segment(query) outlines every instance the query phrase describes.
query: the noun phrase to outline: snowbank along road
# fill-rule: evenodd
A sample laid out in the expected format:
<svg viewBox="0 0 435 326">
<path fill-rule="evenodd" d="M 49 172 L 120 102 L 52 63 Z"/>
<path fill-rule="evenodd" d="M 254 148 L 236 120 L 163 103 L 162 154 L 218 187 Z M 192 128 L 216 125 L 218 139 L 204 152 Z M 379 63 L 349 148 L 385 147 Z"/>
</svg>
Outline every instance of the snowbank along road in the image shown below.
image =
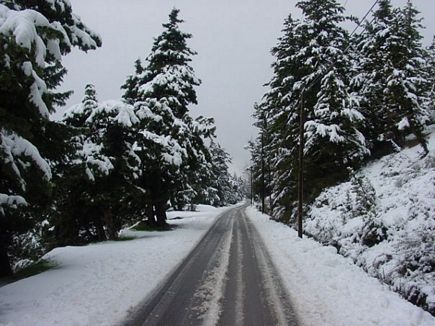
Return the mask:
<svg viewBox="0 0 435 326">
<path fill-rule="evenodd" d="M 247 219 L 245 212 L 246 205 L 229 210 L 222 214 L 197 246 L 157 292 L 134 312 L 126 325 L 278 325 L 296 325 L 296 318 L 287 295 L 279 277 L 270 259 L 266 249 L 255 228 Z"/>
</svg>

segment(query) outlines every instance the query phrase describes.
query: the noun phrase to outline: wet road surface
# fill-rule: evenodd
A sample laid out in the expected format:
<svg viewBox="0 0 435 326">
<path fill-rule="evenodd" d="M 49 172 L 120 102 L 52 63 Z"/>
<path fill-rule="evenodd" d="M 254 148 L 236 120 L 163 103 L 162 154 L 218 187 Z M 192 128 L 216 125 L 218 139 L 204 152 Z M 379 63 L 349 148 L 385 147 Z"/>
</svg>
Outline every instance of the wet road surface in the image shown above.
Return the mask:
<svg viewBox="0 0 435 326">
<path fill-rule="evenodd" d="M 222 214 L 196 247 L 153 296 L 137 308 L 125 325 L 223 325 L 227 326 L 286 325 L 297 325 L 296 318 L 291 306 L 291 303 L 265 247 L 256 229 L 249 221 L 244 213 L 246 206 L 240 206 L 229 210 Z"/>
</svg>

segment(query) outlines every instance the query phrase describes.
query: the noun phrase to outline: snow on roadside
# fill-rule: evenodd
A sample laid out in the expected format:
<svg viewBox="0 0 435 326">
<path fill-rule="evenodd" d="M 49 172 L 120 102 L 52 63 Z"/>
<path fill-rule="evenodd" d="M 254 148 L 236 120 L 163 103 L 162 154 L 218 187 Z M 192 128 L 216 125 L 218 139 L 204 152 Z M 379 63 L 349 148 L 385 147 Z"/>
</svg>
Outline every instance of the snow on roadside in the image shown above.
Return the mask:
<svg viewBox="0 0 435 326">
<path fill-rule="evenodd" d="M 188 254 L 199 241 L 216 219 L 225 209 L 217 209 L 202 205 L 197 208 L 199 212 L 168 212 L 169 223 L 178 226 L 175 230 L 167 232 L 148 232 L 130 231 L 124 232 L 124 236 L 133 236 L 139 238 L 129 241 L 107 242 L 80 247 L 68 247 L 56 248 L 43 257 L 56 263 L 59 267 L 0 288 L 0 325 L 37 325 L 112 325 L 123 321 L 132 309 L 151 293 Z M 179 216 L 183 219 L 173 219 Z"/>
<path fill-rule="evenodd" d="M 304 231 L 323 244 L 334 245 L 343 256 L 352 258 L 356 265 L 361 267 L 371 275 L 381 280 L 408 300 L 421 306 L 435 315 L 435 161 L 435 125 L 428 127 L 428 142 L 429 154 L 422 159 L 422 148 L 418 145 L 383 157 L 370 163 L 358 171 L 351 180 L 324 190 L 310 206 L 304 225 Z"/>
<path fill-rule="evenodd" d="M 354 265 L 352 261 L 337 254 L 335 248 L 323 246 L 315 241 L 307 238 L 299 239 L 296 232 L 287 226 L 270 220 L 269 216 L 260 213 L 251 207 L 247 207 L 246 213 L 262 237 L 276 267 L 281 276 L 290 296 L 301 325 L 307 326 L 312 325 L 332 326 L 347 325 L 361 326 L 380 325 L 386 326 L 435 325 L 435 318 L 428 313 L 408 302 Z"/>
</svg>

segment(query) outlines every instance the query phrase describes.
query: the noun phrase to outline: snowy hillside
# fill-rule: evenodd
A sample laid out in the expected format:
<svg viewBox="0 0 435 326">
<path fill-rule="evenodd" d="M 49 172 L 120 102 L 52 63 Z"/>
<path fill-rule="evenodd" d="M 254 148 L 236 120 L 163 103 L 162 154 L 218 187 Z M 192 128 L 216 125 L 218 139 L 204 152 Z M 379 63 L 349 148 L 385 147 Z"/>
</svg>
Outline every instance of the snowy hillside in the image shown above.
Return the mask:
<svg viewBox="0 0 435 326">
<path fill-rule="evenodd" d="M 334 248 L 323 246 L 311 239 L 306 238 L 300 239 L 295 231 L 282 223 L 277 223 L 271 220 L 270 216 L 261 213 L 251 207 L 246 210 L 247 215 L 258 231 L 265 244 L 291 298 L 300 325 L 307 326 L 408 326 L 413 325 L 430 326 L 435 324 L 435 318 L 428 313 L 401 298 L 379 282 L 354 265 L 349 259 L 337 255 Z"/>
<path fill-rule="evenodd" d="M 430 154 L 421 159 L 422 148 L 418 146 L 408 148 L 375 161 L 355 173 L 351 181 L 324 190 L 317 198 L 309 210 L 309 217 L 305 224 L 305 231 L 319 241 L 336 247 L 340 254 L 350 258 L 371 275 L 381 280 L 410 301 L 435 314 L 435 129 L 432 125 L 429 141 Z"/>
</svg>

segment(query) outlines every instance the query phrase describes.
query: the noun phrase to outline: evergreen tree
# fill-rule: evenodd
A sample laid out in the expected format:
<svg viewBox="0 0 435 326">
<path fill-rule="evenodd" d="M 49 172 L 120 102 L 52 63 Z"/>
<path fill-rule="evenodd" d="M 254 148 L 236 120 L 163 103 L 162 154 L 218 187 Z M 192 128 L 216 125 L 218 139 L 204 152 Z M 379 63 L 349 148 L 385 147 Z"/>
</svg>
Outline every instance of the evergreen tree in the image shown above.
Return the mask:
<svg viewBox="0 0 435 326">
<path fill-rule="evenodd" d="M 298 61 L 294 60 L 295 56 L 300 51 L 301 41 L 296 30 L 298 22 L 290 14 L 284 23 L 282 35 L 278 40 L 278 44 L 271 50 L 276 59 L 272 66 L 274 73 L 272 80 L 266 85 L 269 89 L 263 98 L 262 103 L 255 108 L 254 117 L 260 132 L 253 150 L 253 155 L 257 157 L 259 153 L 264 153 L 263 158 L 267 163 L 268 168 L 266 182 L 272 195 L 271 206 L 272 217 L 288 220 L 291 213 L 291 203 L 294 198 L 297 162 L 298 138 L 298 122 L 299 117 L 296 103 L 300 95 L 300 85 L 297 84 L 304 73 Z M 254 183 L 255 189 L 261 188 L 262 182 L 261 177 L 261 158 L 257 158 L 254 170 L 256 182 Z"/>
<path fill-rule="evenodd" d="M 234 191 L 233 187 L 232 178 L 228 171 L 228 166 L 231 162 L 230 156 L 219 144 L 215 142 L 211 142 L 210 147 L 211 158 L 212 166 L 212 172 L 213 188 L 215 191 L 216 195 L 214 199 L 211 203 L 214 206 L 225 206 L 229 204 L 235 204 L 234 200 L 230 198 Z"/>
<path fill-rule="evenodd" d="M 136 190 L 133 183 L 140 175 L 139 165 L 140 161 L 134 151 L 134 138 L 132 132 L 133 126 L 139 121 L 134 113 L 133 107 L 122 102 L 114 101 L 109 101 L 98 103 L 95 90 L 93 85 L 87 85 L 82 103 L 74 106 L 65 113 L 64 118 L 65 123 L 76 130 L 76 134 L 70 141 L 77 147 L 69 160 L 69 166 L 63 168 L 57 201 L 57 209 L 56 234 L 59 244 L 70 244 L 87 242 L 95 240 L 116 239 L 118 231 L 128 218 L 128 205 L 135 197 Z"/>
<path fill-rule="evenodd" d="M 428 108 L 425 106 L 428 102 L 426 96 L 430 85 L 425 77 L 426 60 L 426 54 L 421 43 L 422 37 L 420 31 L 422 27 L 421 20 L 417 18 L 418 12 L 409 0 L 406 7 L 402 9 L 398 9 L 394 26 L 394 31 L 396 36 L 395 45 L 395 52 L 393 64 L 395 70 L 387 77 L 387 87 L 384 92 L 390 111 L 390 115 L 394 120 L 394 130 L 398 129 L 397 133 L 401 144 L 405 135 L 410 132 L 414 134 L 427 155 L 428 153 L 427 142 L 423 134 L 424 127 L 429 118 Z"/>
<path fill-rule="evenodd" d="M 366 146 L 364 136 L 359 130 L 363 122 L 363 116 L 359 111 L 358 102 L 349 94 L 350 73 L 352 65 L 352 59 L 347 50 L 349 46 L 349 34 L 339 25 L 347 19 L 343 16 L 344 8 L 334 0 L 323 1 L 317 0 L 301 1 L 296 5 L 304 12 L 304 19 L 298 27 L 298 33 L 303 41 L 303 46 L 295 58 L 306 70 L 306 74 L 301 80 L 302 85 L 305 89 L 303 96 L 304 111 L 306 112 L 305 123 L 305 134 L 306 142 L 304 151 L 306 156 L 306 178 L 307 200 L 312 199 L 323 187 L 330 185 L 347 176 L 346 167 L 358 164 L 369 152 Z"/>
<path fill-rule="evenodd" d="M 147 63 L 144 68 L 136 62 L 136 75 L 131 76 L 123 87 L 126 91 L 123 97 L 128 103 L 134 103 L 136 114 L 140 120 L 137 133 L 138 153 L 141 159 L 143 174 L 138 185 L 146 191 L 145 200 L 147 204 L 146 214 L 151 222 L 162 226 L 166 225 L 166 206 L 171 195 L 179 186 L 176 181 L 180 178 L 185 179 L 182 173 L 183 166 L 189 166 L 197 159 L 193 158 L 197 152 L 195 146 L 199 138 L 191 133 L 196 130 L 194 120 L 188 115 L 189 105 L 197 103 L 195 88 L 201 82 L 195 77 L 193 69 L 189 65 L 191 58 L 196 53 L 188 48 L 187 41 L 192 35 L 180 31 L 179 25 L 183 21 L 178 18 L 179 10 L 173 9 L 169 16 L 169 23 L 163 24 L 164 30 L 154 41 L 151 53 L 147 58 Z"/>
<path fill-rule="evenodd" d="M 367 117 L 367 127 L 365 133 L 375 153 L 379 152 L 383 153 L 385 142 L 390 140 L 401 146 L 407 133 L 411 132 L 416 136 L 427 154 L 427 145 L 422 133 L 424 125 L 428 119 L 427 100 L 426 96 L 429 85 L 424 77 L 425 67 L 425 52 L 421 46 L 420 21 L 417 17 L 418 13 L 409 1 L 405 9 L 393 8 L 389 0 L 380 0 L 379 6 L 374 15 L 374 21 L 368 25 L 357 47 L 360 55 L 359 72 L 354 81 L 361 98 L 362 113 Z"/>
<path fill-rule="evenodd" d="M 187 204 L 209 203 L 216 195 L 213 187 L 214 181 L 213 169 L 214 163 L 212 153 L 207 145 L 208 141 L 213 143 L 215 128 L 213 118 L 205 118 L 201 116 L 194 120 L 190 119 L 187 115 L 184 119 L 187 123 L 188 128 L 186 131 L 185 146 L 187 155 L 186 158 L 180 166 L 180 171 L 179 176 L 175 181 L 171 198 L 171 205 L 179 209 L 183 209 Z"/>
<path fill-rule="evenodd" d="M 101 45 L 101 39 L 83 24 L 78 16 L 73 13 L 69 2 L 61 0 L 53 1 L 30 1 L 8 0 L 0 4 L 0 90 L 0 216 L 0 276 L 10 274 L 11 270 L 7 253 L 7 248 L 13 235 L 30 227 L 33 222 L 21 207 L 26 206 L 34 210 L 47 204 L 50 191 L 51 168 L 49 163 L 59 157 L 63 150 L 63 143 L 58 139 L 66 133 L 59 125 L 49 120 L 49 115 L 54 109 L 55 104 L 63 104 L 69 93 L 56 93 L 54 90 L 61 82 L 65 72 L 61 62 L 61 56 L 70 52 L 72 46 L 76 46 L 85 51 Z M 22 209 L 16 210 L 19 205 Z"/>
<path fill-rule="evenodd" d="M 140 60 L 141 59 L 137 59 L 135 62 L 135 73 L 127 78 L 127 80 L 124 85 L 120 86 L 124 91 L 123 99 L 128 103 L 132 105 L 139 99 L 139 92 L 138 88 L 140 85 L 139 79 L 142 74 L 144 73 L 144 69 Z"/>
<path fill-rule="evenodd" d="M 432 123 L 435 122 L 435 35 L 431 44 L 427 50 L 427 72 L 425 76 L 429 82 L 429 87 L 427 97 L 428 102 L 427 106 L 429 110 L 430 118 Z"/>
<path fill-rule="evenodd" d="M 363 122 L 363 117 L 359 110 L 358 103 L 349 92 L 349 86 L 352 69 L 352 58 L 347 51 L 350 43 L 348 33 L 339 25 L 347 19 L 343 16 L 344 8 L 334 0 L 322 1 L 318 0 L 298 1 L 297 6 L 303 11 L 302 20 L 295 20 L 289 15 L 284 24 L 283 35 L 272 52 L 277 59 L 273 66 L 274 76 L 268 86 L 270 90 L 266 93 L 256 115 L 257 124 L 260 128 L 260 135 L 265 141 L 266 157 L 271 167 L 273 216 L 288 221 L 293 214 L 298 170 L 297 157 L 299 146 L 300 106 L 302 102 L 304 115 L 305 159 L 306 168 L 305 181 L 305 198 L 310 201 L 324 186 L 332 184 L 347 176 L 346 167 L 358 164 L 368 153 L 363 135 L 359 130 Z M 260 138 L 253 150 L 256 156 L 261 147 Z"/>
</svg>

